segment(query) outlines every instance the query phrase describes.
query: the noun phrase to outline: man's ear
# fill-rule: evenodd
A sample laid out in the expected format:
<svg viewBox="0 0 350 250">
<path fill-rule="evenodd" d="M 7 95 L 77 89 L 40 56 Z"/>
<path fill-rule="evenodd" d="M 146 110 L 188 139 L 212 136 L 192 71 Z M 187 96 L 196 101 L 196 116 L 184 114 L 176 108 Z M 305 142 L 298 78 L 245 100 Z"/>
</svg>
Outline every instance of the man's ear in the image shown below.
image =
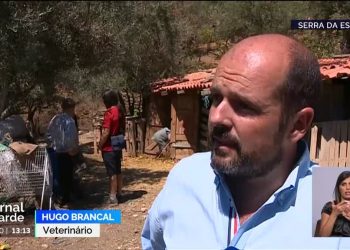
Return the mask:
<svg viewBox="0 0 350 250">
<path fill-rule="evenodd" d="M 290 132 L 290 138 L 293 142 L 297 142 L 305 136 L 311 126 L 311 124 L 313 120 L 314 114 L 314 110 L 310 107 L 306 107 L 296 113 L 291 131 Z"/>
</svg>

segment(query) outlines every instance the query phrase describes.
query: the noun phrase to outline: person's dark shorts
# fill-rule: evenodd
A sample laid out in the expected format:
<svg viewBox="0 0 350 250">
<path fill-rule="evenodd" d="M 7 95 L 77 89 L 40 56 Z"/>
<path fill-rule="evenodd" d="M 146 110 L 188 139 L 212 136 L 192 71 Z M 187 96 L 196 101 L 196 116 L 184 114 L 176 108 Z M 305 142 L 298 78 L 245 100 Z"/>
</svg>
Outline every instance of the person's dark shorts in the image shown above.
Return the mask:
<svg viewBox="0 0 350 250">
<path fill-rule="evenodd" d="M 121 174 L 121 167 L 122 151 L 114 151 L 110 152 L 103 152 L 102 155 L 103 159 L 107 172 L 108 176 L 117 175 Z"/>
</svg>

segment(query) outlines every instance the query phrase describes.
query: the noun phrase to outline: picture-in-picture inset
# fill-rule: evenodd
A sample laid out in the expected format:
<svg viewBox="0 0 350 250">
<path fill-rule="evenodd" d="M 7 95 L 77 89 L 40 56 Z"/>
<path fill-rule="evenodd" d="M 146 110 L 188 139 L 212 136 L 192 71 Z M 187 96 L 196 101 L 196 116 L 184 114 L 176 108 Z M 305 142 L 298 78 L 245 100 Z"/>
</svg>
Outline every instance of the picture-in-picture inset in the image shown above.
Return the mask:
<svg viewBox="0 0 350 250">
<path fill-rule="evenodd" d="M 313 236 L 318 237 L 350 237 L 350 168 L 331 168 L 321 167 L 314 170 L 313 177 Z"/>
</svg>

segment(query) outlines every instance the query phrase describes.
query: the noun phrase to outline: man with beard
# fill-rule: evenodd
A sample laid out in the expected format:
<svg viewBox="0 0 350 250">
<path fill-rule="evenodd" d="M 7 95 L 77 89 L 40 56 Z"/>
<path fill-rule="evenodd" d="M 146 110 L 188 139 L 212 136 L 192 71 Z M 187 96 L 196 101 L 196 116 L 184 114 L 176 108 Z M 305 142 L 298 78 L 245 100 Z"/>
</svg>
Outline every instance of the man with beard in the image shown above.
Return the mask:
<svg viewBox="0 0 350 250">
<path fill-rule="evenodd" d="M 222 57 L 217 68 L 211 89 L 212 103 L 209 115 L 209 130 L 212 148 L 211 153 L 198 153 L 182 160 L 172 169 L 164 187 L 154 202 L 150 210 L 142 232 L 142 248 L 147 249 L 223 249 L 228 247 L 232 249 L 334 249 L 343 247 L 350 242 L 329 239 L 322 241 L 312 237 L 312 218 L 311 214 L 312 200 L 312 170 L 315 166 L 310 160 L 307 144 L 302 140 L 310 127 L 314 116 L 314 105 L 318 96 L 321 80 L 319 65 L 316 57 L 303 45 L 294 39 L 278 34 L 266 34 L 250 37 L 239 42 Z"/>
</svg>

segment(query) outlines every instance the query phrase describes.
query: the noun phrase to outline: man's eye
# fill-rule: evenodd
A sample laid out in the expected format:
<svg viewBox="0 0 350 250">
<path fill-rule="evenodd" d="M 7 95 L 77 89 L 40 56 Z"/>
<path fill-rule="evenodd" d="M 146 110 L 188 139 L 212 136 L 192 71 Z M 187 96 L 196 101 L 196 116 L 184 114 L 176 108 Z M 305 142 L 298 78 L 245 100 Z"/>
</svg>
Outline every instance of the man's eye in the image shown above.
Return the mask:
<svg viewBox="0 0 350 250">
<path fill-rule="evenodd" d="M 234 104 L 234 108 L 237 113 L 243 116 L 251 116 L 258 115 L 258 113 L 255 109 L 244 103 L 241 103 L 239 102 Z"/>
</svg>

